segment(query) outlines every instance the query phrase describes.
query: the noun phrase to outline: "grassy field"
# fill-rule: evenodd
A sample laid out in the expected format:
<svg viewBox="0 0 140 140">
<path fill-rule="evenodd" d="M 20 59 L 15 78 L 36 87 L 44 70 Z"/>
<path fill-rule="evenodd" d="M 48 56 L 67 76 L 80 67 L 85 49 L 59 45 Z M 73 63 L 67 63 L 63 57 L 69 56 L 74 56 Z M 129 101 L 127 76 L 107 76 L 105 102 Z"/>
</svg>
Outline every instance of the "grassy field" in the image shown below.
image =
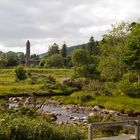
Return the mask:
<svg viewBox="0 0 140 140">
<path fill-rule="evenodd" d="M 0 94 L 1 96 L 5 95 L 18 94 L 18 95 L 23 94 L 30 94 L 34 93 L 41 94 L 47 94 L 51 91 L 49 91 L 43 88 L 46 84 L 47 76 L 51 75 L 52 76 L 57 80 L 55 81 L 61 82 L 64 78 L 69 77 L 73 74 L 73 70 L 71 69 L 41 69 L 33 68 L 35 69 L 29 68 L 27 70 L 32 76 L 32 78 L 28 78 L 25 80 L 21 81 L 17 81 L 15 75 L 15 69 L 0 69 Z M 58 93 L 63 93 L 61 92 L 63 91 L 54 89 L 54 90 L 50 92 Z M 71 90 L 73 89 L 68 89 Z"/>
<path fill-rule="evenodd" d="M 32 68 L 28 68 L 27 71 L 31 73 L 33 78 L 32 80 L 29 78 L 23 81 L 17 81 L 15 77 L 15 74 L 14 69 L 0 69 L 0 96 L 9 95 L 14 95 L 29 94 L 29 95 L 33 93 L 40 94 L 49 94 L 53 92 L 56 95 L 60 94 L 60 95 L 66 92 L 74 93 L 68 96 L 62 96 L 52 97 L 52 99 L 57 100 L 63 103 L 64 104 L 78 104 L 86 106 L 90 106 L 101 105 L 108 109 L 112 109 L 124 112 L 135 112 L 140 111 L 140 100 L 138 97 L 137 99 L 126 96 L 119 95 L 105 96 L 95 96 L 93 93 L 83 92 L 84 91 L 74 92 L 76 90 L 72 88 L 67 88 L 63 91 L 56 85 L 57 88 L 52 90 L 51 91 L 45 88 L 47 76 L 52 75 L 56 80 L 57 81 L 61 83 L 64 78 L 71 77 L 73 74 L 73 69 L 48 69 Z"/>
</svg>

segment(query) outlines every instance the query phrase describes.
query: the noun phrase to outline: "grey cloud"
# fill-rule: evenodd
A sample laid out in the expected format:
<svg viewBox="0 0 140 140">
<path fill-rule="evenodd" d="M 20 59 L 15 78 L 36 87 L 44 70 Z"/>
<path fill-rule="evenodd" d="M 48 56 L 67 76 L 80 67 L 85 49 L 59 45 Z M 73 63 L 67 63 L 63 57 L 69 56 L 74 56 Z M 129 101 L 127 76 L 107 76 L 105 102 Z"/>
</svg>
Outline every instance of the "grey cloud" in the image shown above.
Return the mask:
<svg viewBox="0 0 140 140">
<path fill-rule="evenodd" d="M 4 0 L 0 0 L 0 44 L 10 49 L 15 48 L 15 47 L 19 49 L 24 46 L 27 39 L 33 40 L 32 45 L 38 45 L 47 46 L 54 42 L 58 42 L 60 45 L 63 41 L 67 41 L 68 45 L 72 45 L 88 41 L 88 38 L 92 35 L 94 35 L 96 39 L 100 39 L 105 30 L 109 29 L 109 25 L 124 20 L 131 21 L 139 19 L 140 12 L 139 8 L 140 4 L 140 0 L 119 0 L 115 1 L 109 0 Z"/>
</svg>

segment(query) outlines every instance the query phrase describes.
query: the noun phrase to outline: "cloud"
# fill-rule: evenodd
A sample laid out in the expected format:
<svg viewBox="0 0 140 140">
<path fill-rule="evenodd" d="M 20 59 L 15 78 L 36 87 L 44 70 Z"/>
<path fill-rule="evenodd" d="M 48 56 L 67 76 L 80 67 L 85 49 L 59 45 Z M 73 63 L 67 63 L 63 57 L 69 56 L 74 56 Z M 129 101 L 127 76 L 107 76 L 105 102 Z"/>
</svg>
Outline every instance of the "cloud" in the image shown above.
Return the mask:
<svg viewBox="0 0 140 140">
<path fill-rule="evenodd" d="M 139 11 L 140 4 L 140 0 L 116 0 L 118 1 L 109 0 L 50 0 L 0 0 L 0 45 L 0 49 L 4 51 L 12 50 L 15 51 L 25 51 L 25 44 L 27 39 L 31 40 L 32 48 L 32 53 L 41 53 L 47 50 L 49 45 L 53 44 L 55 42 L 61 45 L 65 40 L 68 46 L 87 42 L 92 34 L 98 41 L 106 31 L 111 28 L 110 24 L 114 24 L 123 20 L 126 21 L 137 21 L 140 17 L 140 9 Z"/>
</svg>

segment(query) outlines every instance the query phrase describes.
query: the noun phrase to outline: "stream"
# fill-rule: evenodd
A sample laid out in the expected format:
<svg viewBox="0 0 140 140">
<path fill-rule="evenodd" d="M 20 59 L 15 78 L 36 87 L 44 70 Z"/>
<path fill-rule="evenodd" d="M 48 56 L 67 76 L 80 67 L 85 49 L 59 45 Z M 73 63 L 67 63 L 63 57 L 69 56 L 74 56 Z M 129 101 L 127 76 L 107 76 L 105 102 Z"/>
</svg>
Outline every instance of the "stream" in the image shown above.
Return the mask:
<svg viewBox="0 0 140 140">
<path fill-rule="evenodd" d="M 99 113 L 97 114 L 102 115 L 104 116 L 107 115 L 111 115 L 121 119 L 122 121 L 122 119 L 126 120 L 127 119 L 131 119 L 129 118 L 128 118 L 127 114 L 123 114 L 119 112 L 111 110 L 104 109 L 99 106 L 89 107 L 85 107 L 78 105 L 61 105 L 60 103 L 50 99 L 46 97 L 39 97 L 34 100 L 30 97 L 25 98 L 19 97 L 13 97 L 9 98 L 9 108 L 18 109 L 20 104 L 22 103 L 22 106 L 29 108 L 29 107 L 33 107 L 34 102 L 37 108 L 38 107 L 40 106 L 39 110 L 45 115 L 49 115 L 48 114 L 54 117 L 56 122 L 60 123 L 73 124 L 82 124 L 87 125 L 87 120 L 88 116 L 95 115 L 95 113 Z M 134 118 L 130 118 L 132 119 L 134 119 Z"/>
<path fill-rule="evenodd" d="M 46 98 L 45 100 L 45 104 L 40 108 L 44 114 L 47 113 L 55 115 L 57 119 L 56 121 L 59 122 L 67 123 L 67 124 L 72 123 L 81 124 L 79 123 L 86 124 L 87 122 L 87 117 L 90 112 L 90 110 L 89 109 L 85 109 L 85 107 L 81 107 L 76 105 L 66 105 L 68 106 L 61 105 L 57 102 Z M 18 104 L 21 99 L 23 103 L 24 102 L 24 103 L 23 107 L 24 106 L 28 107 L 32 105 L 33 104 L 29 103 L 29 98 L 24 99 L 24 101 L 23 100 L 23 99 L 12 97 L 14 98 L 9 99 L 9 108 L 18 109 L 19 105 L 18 107 Z M 38 98 L 37 100 L 38 104 L 41 104 L 41 101 L 45 99 L 44 98 L 42 99 L 43 98 Z"/>
<path fill-rule="evenodd" d="M 86 123 L 87 121 L 87 117 L 89 113 L 89 111 L 87 110 L 83 110 L 82 108 L 78 108 L 78 107 L 72 105 L 70 106 L 63 106 L 58 104 L 51 101 L 43 107 L 43 111 L 46 112 L 52 113 L 56 115 L 57 119 L 58 122 L 62 122 L 60 121 L 67 123 L 80 122 L 78 123 L 82 122 L 80 123 Z"/>
</svg>

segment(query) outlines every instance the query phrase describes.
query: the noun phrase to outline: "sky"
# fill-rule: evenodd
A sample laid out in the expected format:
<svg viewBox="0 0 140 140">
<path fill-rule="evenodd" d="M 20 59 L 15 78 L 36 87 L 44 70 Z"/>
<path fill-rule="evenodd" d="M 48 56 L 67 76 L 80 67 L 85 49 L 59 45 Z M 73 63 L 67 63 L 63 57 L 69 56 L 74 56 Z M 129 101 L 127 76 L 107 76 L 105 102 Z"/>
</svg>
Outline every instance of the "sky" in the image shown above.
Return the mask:
<svg viewBox="0 0 140 140">
<path fill-rule="evenodd" d="M 69 46 L 81 44 L 88 42 L 90 36 L 94 36 L 95 40 L 101 40 L 103 34 L 107 33 L 111 28 L 111 24 L 115 24 L 123 21 L 127 22 L 140 21 L 140 0 L 0 0 L 0 51 L 13 51 L 17 52 L 21 51 L 25 52 L 25 45 L 27 40 L 29 39 L 31 43 L 31 50 L 32 54 L 34 53 L 38 54 L 46 52 L 50 44 L 51 46 L 54 42 L 60 45 L 60 48 L 65 41 L 68 47 Z"/>
</svg>

